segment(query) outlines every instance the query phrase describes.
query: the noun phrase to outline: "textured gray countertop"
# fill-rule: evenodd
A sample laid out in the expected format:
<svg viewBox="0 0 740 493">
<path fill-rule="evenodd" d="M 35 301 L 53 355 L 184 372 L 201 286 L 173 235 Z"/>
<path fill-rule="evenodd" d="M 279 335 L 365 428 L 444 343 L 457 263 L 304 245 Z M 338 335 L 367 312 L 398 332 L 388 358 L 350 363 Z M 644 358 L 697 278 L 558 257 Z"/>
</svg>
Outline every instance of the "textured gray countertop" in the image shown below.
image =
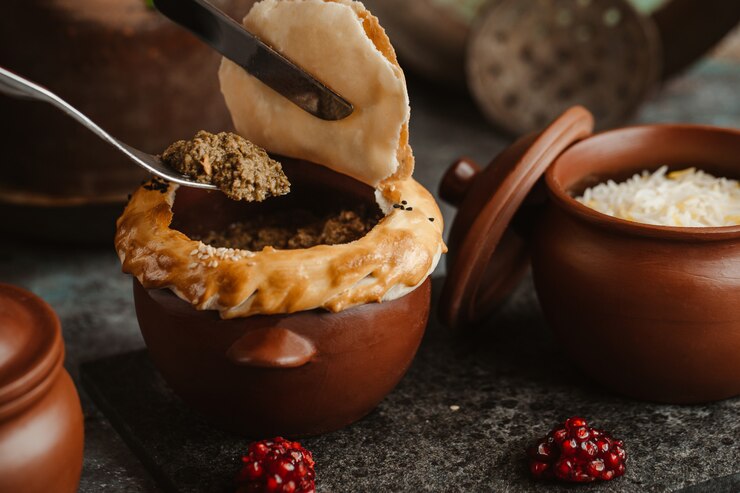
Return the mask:
<svg viewBox="0 0 740 493">
<path fill-rule="evenodd" d="M 462 492 L 504 491 L 531 493 L 542 490 L 568 492 L 572 486 L 532 481 L 526 467 L 524 449 L 565 416 L 576 414 L 593 418 L 593 424 L 612 431 L 628 445 L 628 472 L 620 480 L 579 486 L 582 491 L 619 493 L 677 491 L 702 483 L 703 491 L 734 492 L 740 488 L 740 397 L 702 406 L 674 406 L 645 403 L 609 394 L 576 371 L 555 343 L 540 314 L 530 279 L 522 283 L 496 315 L 462 338 L 440 325 L 433 312 L 427 331 L 414 363 L 400 385 L 367 417 L 342 430 L 300 441 L 315 454 L 318 490 L 337 492 L 399 491 Z M 233 480 L 248 439 L 214 428 L 170 391 L 143 350 L 93 362 L 82 366 L 82 384 L 168 493 L 233 492 Z M 434 280 L 434 301 L 439 294 L 442 278 Z"/>
<path fill-rule="evenodd" d="M 112 248 L 86 249 L 25 244 L 6 237 L 0 244 L 0 281 L 21 285 L 39 294 L 53 306 L 61 318 L 67 350 L 66 366 L 78 383 L 81 363 L 144 348 L 132 306 L 130 279 L 120 273 L 120 266 Z M 458 156 L 467 155 L 484 164 L 509 142 L 483 121 L 470 101 L 463 95 L 446 93 L 418 81 L 411 81 L 412 113 L 411 137 L 417 160 L 416 178 L 436 193 L 437 183 L 447 166 Z M 672 81 L 643 107 L 636 120 L 642 122 L 680 121 L 740 127 L 740 65 L 727 61 L 711 61 L 702 63 L 683 76 Z M 159 491 L 152 478 L 79 384 L 86 416 L 86 452 L 80 492 L 105 492 Z M 408 385 L 402 384 L 399 392 L 391 395 L 379 412 L 390 413 L 390 425 L 399 406 L 404 406 Z M 678 472 L 684 479 L 673 483 L 676 488 L 718 473 L 693 471 L 688 467 Z M 520 395 L 510 410 L 526 414 L 534 409 L 530 398 Z M 472 434 L 481 418 L 462 412 L 456 425 L 470 427 Z M 433 459 L 424 453 L 439 453 L 433 444 L 415 450 L 422 462 Z M 355 440 L 372 440 L 350 430 L 340 436 L 348 445 Z M 694 426 L 712 412 L 709 408 L 696 407 L 691 411 L 695 415 Z M 326 477 L 322 483 L 337 492 L 344 477 Z M 147 402 L 139 402 L 140 409 L 155 413 L 160 412 Z M 670 422 L 673 411 L 656 409 L 655 412 Z M 476 475 L 486 471 L 465 469 L 461 463 L 461 474 Z M 443 211 L 449 223 L 455 212 L 445 204 Z M 737 405 L 727 416 L 737 424 Z M 474 400 L 464 406 L 475 410 L 480 403 Z M 494 486 L 500 490 L 508 489 L 502 481 Z M 491 439 L 491 448 L 496 446 L 495 436 L 482 436 Z M 679 439 L 676 446 L 692 447 L 695 443 L 681 444 Z M 323 438 L 311 441 L 321 448 Z M 127 397 L 135 401 L 139 396 L 133 393 Z M 524 422 L 535 423 L 530 415 Z M 731 445 L 736 450 L 740 439 Z M 536 436 L 543 430 L 532 430 Z M 708 491 L 701 486 L 695 491 Z M 529 289 L 525 284 L 520 291 Z"/>
</svg>

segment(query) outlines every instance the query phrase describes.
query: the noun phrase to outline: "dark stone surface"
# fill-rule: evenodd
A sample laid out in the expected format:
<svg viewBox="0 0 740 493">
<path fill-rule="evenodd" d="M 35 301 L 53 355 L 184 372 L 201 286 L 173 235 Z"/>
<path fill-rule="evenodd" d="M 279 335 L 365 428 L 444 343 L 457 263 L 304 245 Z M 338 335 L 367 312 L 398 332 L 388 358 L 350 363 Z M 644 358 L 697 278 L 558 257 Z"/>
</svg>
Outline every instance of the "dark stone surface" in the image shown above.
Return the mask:
<svg viewBox="0 0 740 493">
<path fill-rule="evenodd" d="M 314 452 L 321 491 L 539 491 L 543 485 L 528 478 L 524 452 L 526 446 L 568 415 L 581 415 L 625 440 L 629 456 L 627 476 L 618 480 L 579 488 L 584 491 L 637 492 L 675 491 L 717 477 L 740 474 L 740 398 L 703 406 L 669 406 L 626 400 L 604 392 L 579 374 L 554 344 L 542 320 L 530 281 L 523 284 L 500 312 L 474 332 L 459 338 L 433 320 L 412 368 L 397 389 L 368 417 L 341 431 L 302 441 Z M 215 429 L 185 406 L 168 388 L 148 359 L 146 352 L 134 352 L 83 365 L 83 385 L 165 490 L 184 493 L 228 491 L 241 454 L 250 440 Z M 701 491 L 721 491 L 721 482 L 700 485 Z M 571 488 L 548 484 L 550 491 L 571 491 Z M 731 481 L 723 491 L 734 491 Z"/>
</svg>

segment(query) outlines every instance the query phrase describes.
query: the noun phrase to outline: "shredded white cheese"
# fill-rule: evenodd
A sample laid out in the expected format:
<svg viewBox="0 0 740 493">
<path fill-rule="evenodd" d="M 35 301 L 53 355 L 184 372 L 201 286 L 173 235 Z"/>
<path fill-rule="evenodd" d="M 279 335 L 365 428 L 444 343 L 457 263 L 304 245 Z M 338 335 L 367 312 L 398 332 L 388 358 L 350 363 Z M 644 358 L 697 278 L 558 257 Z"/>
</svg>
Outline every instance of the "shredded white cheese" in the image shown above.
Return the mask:
<svg viewBox="0 0 740 493">
<path fill-rule="evenodd" d="M 711 227 L 740 225 L 740 183 L 736 180 L 716 177 L 703 171 L 692 168 L 669 173 L 666 165 L 652 173 L 644 171 L 621 183 L 610 180 L 588 189 L 576 200 L 597 211 L 615 217 L 635 222 L 656 225 L 687 227 Z"/>
</svg>

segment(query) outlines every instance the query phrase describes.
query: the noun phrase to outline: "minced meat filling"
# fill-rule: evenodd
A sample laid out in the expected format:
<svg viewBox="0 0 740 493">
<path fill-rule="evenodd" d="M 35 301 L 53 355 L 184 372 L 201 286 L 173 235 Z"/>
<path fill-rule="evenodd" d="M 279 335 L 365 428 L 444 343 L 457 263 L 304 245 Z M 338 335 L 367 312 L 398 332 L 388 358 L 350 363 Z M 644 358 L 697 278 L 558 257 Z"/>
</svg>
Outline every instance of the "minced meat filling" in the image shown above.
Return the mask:
<svg viewBox="0 0 740 493">
<path fill-rule="evenodd" d="M 378 209 L 363 205 L 321 215 L 304 210 L 288 210 L 256 215 L 248 220 L 233 223 L 225 231 L 211 231 L 204 235 L 192 238 L 213 246 L 259 251 L 268 246 L 278 249 L 297 249 L 308 248 L 318 245 L 332 245 L 352 242 L 366 235 L 379 221 L 382 215 Z"/>
<path fill-rule="evenodd" d="M 264 150 L 236 134 L 225 132 L 214 134 L 204 131 L 199 131 L 192 140 L 175 142 L 165 150 L 161 157 L 166 164 L 202 183 L 210 183 L 215 185 L 231 199 L 259 202 L 269 197 L 285 195 L 290 192 L 290 184 L 283 171 L 281 164 L 270 158 Z"/>
</svg>

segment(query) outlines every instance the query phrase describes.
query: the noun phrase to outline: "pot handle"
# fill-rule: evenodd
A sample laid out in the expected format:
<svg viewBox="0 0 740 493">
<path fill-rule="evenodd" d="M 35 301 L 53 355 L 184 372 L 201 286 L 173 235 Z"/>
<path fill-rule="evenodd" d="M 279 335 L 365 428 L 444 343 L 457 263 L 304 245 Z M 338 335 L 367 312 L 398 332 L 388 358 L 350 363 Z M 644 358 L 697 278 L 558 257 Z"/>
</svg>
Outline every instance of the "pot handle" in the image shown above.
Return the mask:
<svg viewBox="0 0 740 493">
<path fill-rule="evenodd" d="M 310 362 L 316 353 L 316 349 L 312 342 L 288 329 L 277 327 L 264 327 L 249 331 L 231 345 L 226 353 L 227 359 L 235 365 L 262 368 L 295 368 L 300 367 Z"/>
</svg>

